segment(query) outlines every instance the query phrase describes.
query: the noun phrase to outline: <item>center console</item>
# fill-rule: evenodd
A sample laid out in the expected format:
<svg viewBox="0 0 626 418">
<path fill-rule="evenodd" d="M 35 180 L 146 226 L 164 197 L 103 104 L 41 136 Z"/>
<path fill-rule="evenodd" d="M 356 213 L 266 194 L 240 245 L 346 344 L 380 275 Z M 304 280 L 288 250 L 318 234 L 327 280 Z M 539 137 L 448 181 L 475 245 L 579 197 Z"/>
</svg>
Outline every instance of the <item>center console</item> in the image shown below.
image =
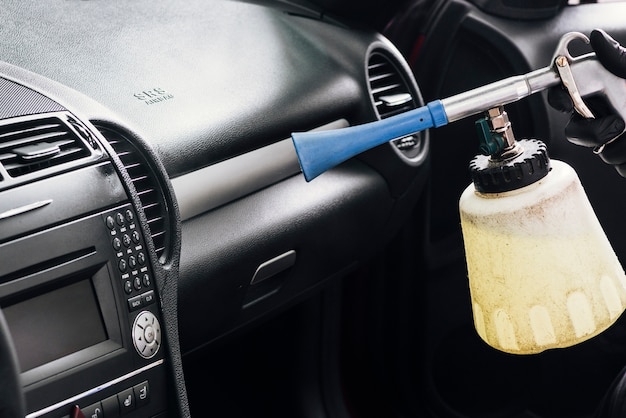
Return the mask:
<svg viewBox="0 0 626 418">
<path fill-rule="evenodd" d="M 136 192 L 125 170 L 104 142 L 67 111 L 40 114 L 0 120 L 0 280 L 0 303 L 17 356 L 28 417 L 166 417 L 171 409 L 172 389 L 170 354 L 155 266 L 158 262 L 146 218 L 132 196 Z M 70 140 L 81 152 L 63 149 Z"/>
</svg>

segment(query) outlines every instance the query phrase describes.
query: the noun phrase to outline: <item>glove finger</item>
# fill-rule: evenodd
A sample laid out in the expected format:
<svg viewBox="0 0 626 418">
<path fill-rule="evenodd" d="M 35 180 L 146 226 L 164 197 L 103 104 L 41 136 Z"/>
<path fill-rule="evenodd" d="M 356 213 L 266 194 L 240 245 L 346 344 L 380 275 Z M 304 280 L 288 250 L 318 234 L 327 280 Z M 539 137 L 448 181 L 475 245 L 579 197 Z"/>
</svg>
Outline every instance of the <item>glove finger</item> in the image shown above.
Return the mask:
<svg viewBox="0 0 626 418">
<path fill-rule="evenodd" d="M 583 118 L 574 113 L 565 129 L 565 134 L 569 141 L 575 144 L 590 147 L 595 147 L 604 144 L 620 135 L 624 131 L 625 125 L 623 120 L 619 117 L 615 115 L 609 115 L 604 117 L 593 119 L 589 119 Z"/>
<path fill-rule="evenodd" d="M 626 164 L 621 164 L 619 165 L 615 165 L 615 168 L 619 175 L 625 178 L 626 178 Z"/>
<path fill-rule="evenodd" d="M 553 87 L 548 89 L 547 98 L 549 105 L 555 109 L 562 112 L 569 112 L 573 110 L 573 103 L 568 93 L 565 89 L 560 86 Z"/>
<path fill-rule="evenodd" d="M 626 141 L 622 136 L 613 142 L 605 146 L 603 150 L 599 155 L 602 160 L 607 163 L 616 166 L 620 165 L 624 165 L 624 169 L 626 170 Z"/>
<path fill-rule="evenodd" d="M 573 103 L 567 90 L 561 86 L 557 86 L 549 89 L 548 90 L 547 98 L 549 105 L 557 110 L 564 112 L 569 112 L 574 110 Z M 585 97 L 584 101 L 596 117 L 602 117 L 615 113 L 611 106 L 604 95 L 600 94 L 597 95 Z"/>
<path fill-rule="evenodd" d="M 600 95 L 589 96 L 584 99 L 587 105 L 595 116 L 597 118 L 602 118 L 606 116 L 613 115 L 617 115 L 606 98 L 606 96 L 599 94 Z"/>
<path fill-rule="evenodd" d="M 612 73 L 622 78 L 626 78 L 626 48 L 622 47 L 619 43 L 604 31 L 600 29 L 594 29 L 590 36 L 591 45 L 595 52 L 599 61 Z"/>
</svg>

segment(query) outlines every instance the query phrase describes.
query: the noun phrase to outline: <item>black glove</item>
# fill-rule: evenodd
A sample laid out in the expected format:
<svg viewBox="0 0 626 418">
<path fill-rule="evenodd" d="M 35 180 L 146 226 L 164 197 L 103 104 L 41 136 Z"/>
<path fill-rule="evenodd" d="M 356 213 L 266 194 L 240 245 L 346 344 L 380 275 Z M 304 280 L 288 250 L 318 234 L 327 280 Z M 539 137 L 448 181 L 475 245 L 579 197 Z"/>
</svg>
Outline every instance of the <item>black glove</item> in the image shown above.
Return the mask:
<svg viewBox="0 0 626 418">
<path fill-rule="evenodd" d="M 567 92 L 561 87 L 556 87 L 548 90 L 548 103 L 557 110 L 573 113 L 565 129 L 565 134 L 569 141 L 575 144 L 595 148 L 602 159 L 607 163 L 613 165 L 622 177 L 626 177 L 626 140 L 620 137 L 626 128 L 623 118 L 617 115 L 604 99 L 600 97 L 585 98 L 585 102 L 595 115 L 595 119 L 586 119 L 573 110 L 573 104 Z M 604 31 L 596 29 L 590 35 L 591 45 L 599 61 L 611 72 L 619 77 L 626 78 L 626 49 Z"/>
</svg>

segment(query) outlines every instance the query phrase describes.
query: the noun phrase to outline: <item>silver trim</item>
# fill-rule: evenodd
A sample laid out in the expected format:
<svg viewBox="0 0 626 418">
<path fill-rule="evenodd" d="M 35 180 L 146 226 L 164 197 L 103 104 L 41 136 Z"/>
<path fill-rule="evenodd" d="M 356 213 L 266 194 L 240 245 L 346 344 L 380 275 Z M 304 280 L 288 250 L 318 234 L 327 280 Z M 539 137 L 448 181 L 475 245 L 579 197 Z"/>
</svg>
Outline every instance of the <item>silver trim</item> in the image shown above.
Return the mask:
<svg viewBox="0 0 626 418">
<path fill-rule="evenodd" d="M 451 123 L 476 114 L 488 109 L 512 103 L 549 87 L 559 84 L 560 80 L 554 69 L 550 66 L 525 74 L 511 77 L 446 98 L 441 100 L 449 123 Z"/>
<path fill-rule="evenodd" d="M 91 389 L 79 394 L 53 405 L 47 407 L 29 414 L 24 418 L 36 418 L 53 411 L 64 406 L 66 406 L 82 398 L 99 392 L 125 380 L 140 374 L 146 371 L 163 364 L 165 359 L 161 359 L 134 371 Z"/>
<path fill-rule="evenodd" d="M 281 272 L 282 272 L 295 265 L 296 259 L 296 250 L 291 250 L 261 264 L 256 270 L 250 283 L 252 285 L 259 283 L 276 275 Z"/>
<path fill-rule="evenodd" d="M 291 138 L 288 138 L 270 145 L 178 177 L 171 180 L 179 206 L 181 217 L 183 221 L 266 187 L 299 173 L 301 171 L 296 153 Z M 315 129 L 313 131 L 344 128 L 350 125 L 345 119 L 341 119 Z"/>
<path fill-rule="evenodd" d="M 11 209 L 4 212 L 0 213 L 0 220 L 6 219 L 15 216 L 31 211 L 35 210 L 48 205 L 54 201 L 51 199 L 46 200 L 40 201 L 17 208 Z"/>
</svg>

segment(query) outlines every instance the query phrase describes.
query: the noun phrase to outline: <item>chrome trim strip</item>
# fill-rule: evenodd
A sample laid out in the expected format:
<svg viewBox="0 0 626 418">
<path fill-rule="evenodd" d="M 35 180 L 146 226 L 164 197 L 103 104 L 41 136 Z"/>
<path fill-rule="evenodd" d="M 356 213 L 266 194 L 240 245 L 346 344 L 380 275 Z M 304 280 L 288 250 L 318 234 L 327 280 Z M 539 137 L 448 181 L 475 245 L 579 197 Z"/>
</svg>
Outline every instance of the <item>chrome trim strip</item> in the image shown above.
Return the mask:
<svg viewBox="0 0 626 418">
<path fill-rule="evenodd" d="M 183 221 L 271 185 L 299 173 L 300 168 L 291 137 L 270 145 L 172 179 L 171 181 L 179 206 L 181 217 Z M 315 129 L 320 130 L 344 128 L 349 125 L 345 119 L 341 119 Z"/>
<path fill-rule="evenodd" d="M 4 212 L 0 213 L 0 220 L 6 219 L 15 216 L 46 206 L 52 203 L 53 201 L 51 198 L 46 200 L 40 201 L 17 208 L 11 209 Z"/>
<path fill-rule="evenodd" d="M 295 250 L 291 250 L 261 264 L 256 270 L 250 283 L 252 285 L 259 283 L 280 273 L 295 265 L 297 254 Z"/>
<path fill-rule="evenodd" d="M 140 374 L 145 371 L 149 370 L 164 363 L 164 358 L 150 364 L 103 384 L 55 404 L 29 414 L 27 414 L 25 418 L 36 418 L 53 411 L 64 406 L 66 406 L 84 397 L 94 394 L 110 387 L 125 380 Z"/>
</svg>

